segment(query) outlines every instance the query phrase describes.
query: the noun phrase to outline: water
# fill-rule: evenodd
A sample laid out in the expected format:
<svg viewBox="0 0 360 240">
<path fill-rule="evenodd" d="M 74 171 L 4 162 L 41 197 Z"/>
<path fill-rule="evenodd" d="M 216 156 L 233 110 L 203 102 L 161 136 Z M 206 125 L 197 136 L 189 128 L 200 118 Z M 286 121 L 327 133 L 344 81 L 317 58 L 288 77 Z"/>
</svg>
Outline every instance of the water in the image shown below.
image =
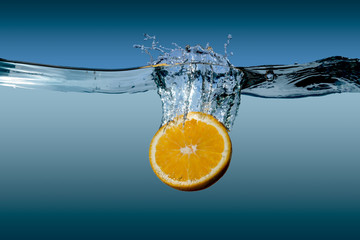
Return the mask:
<svg viewBox="0 0 360 240">
<path fill-rule="evenodd" d="M 155 69 L 153 75 L 162 103 L 163 114 L 162 119 L 162 125 L 168 122 L 179 115 L 185 115 L 189 112 L 194 111 L 198 111 L 211 114 L 221 122 L 230 130 L 236 117 L 240 101 L 240 93 L 242 76 L 242 72 L 230 66 L 213 65 L 200 63 L 193 63 L 191 64 L 184 64 L 166 67 L 159 67 Z"/>
<path fill-rule="evenodd" d="M 211 114 L 221 122 L 230 130 L 236 118 L 240 102 L 240 94 L 268 98 L 298 98 L 312 96 L 320 96 L 334 93 L 355 92 L 360 92 L 360 64 L 359 59 L 351 59 L 343 57 L 331 57 L 304 64 L 282 65 L 272 65 L 249 67 L 236 67 L 231 64 L 226 55 L 217 54 L 208 45 L 205 49 L 199 45 L 182 48 L 178 46 L 174 49 L 168 49 L 157 47 L 154 38 L 152 49 L 158 49 L 162 54 L 148 66 L 129 69 L 93 69 L 62 67 L 11 61 L 0 59 L 0 85 L 17 88 L 42 89 L 70 92 L 103 93 L 114 94 L 143 92 L 156 89 L 161 98 L 163 111 L 161 125 L 166 123 L 178 115 L 186 114 L 190 111 L 199 111 Z M 144 50 L 149 51 L 142 46 L 135 45 Z"/>
<path fill-rule="evenodd" d="M 232 66 L 228 58 L 227 49 L 229 45 L 232 38 L 231 33 L 227 37 L 227 41 L 224 45 L 224 55 L 218 53 L 213 50 L 208 42 L 205 48 L 198 44 L 194 46 L 187 45 L 183 48 L 174 42 L 173 44 L 176 48 L 167 48 L 160 45 L 155 36 L 151 36 L 147 34 L 145 34 L 144 42 L 145 41 L 151 40 L 151 46 L 147 47 L 143 45 L 136 44 L 132 47 L 141 49 L 145 53 L 150 56 L 150 62 L 147 63 L 150 65 L 173 65 L 191 63 L 200 63 L 214 65 L 228 66 Z M 157 54 L 157 58 L 154 58 L 153 54 Z"/>
<path fill-rule="evenodd" d="M 242 93 L 255 96 L 269 98 L 295 98 L 311 96 L 320 96 L 334 93 L 355 92 L 360 92 L 360 64 L 359 59 L 351 59 L 339 56 L 335 56 L 304 64 L 264 66 L 249 67 L 245 68 L 240 68 L 245 74 L 245 80 L 242 86 Z"/>
<path fill-rule="evenodd" d="M 359 94 L 336 94 L 323 97 L 287 100 L 258 98 L 243 96 L 239 114 L 230 134 L 234 148 L 231 165 L 226 175 L 217 184 L 206 190 L 189 194 L 171 189 L 156 179 L 148 162 L 148 149 L 150 140 L 158 127 L 161 114 L 161 103 L 156 91 L 134 94 L 88 94 L 55 92 L 39 90 L 34 91 L 1 87 L 0 187 L 2 191 L 0 203 L 0 230 L 5 239 L 15 235 L 19 240 L 33 235 L 45 240 L 58 233 L 63 238 L 72 235 L 86 236 L 95 239 L 104 236 L 145 238 L 150 235 L 156 235 L 162 229 L 170 235 L 177 231 L 179 225 L 188 229 L 180 237 L 205 235 L 211 238 L 242 236 L 249 238 L 254 237 L 254 229 L 261 229 L 254 238 L 263 239 L 277 231 L 289 237 L 298 232 L 309 234 L 319 232 L 328 234 L 357 233 L 359 220 L 359 177 L 358 143 L 360 115 L 353 103 L 360 101 Z"/>
<path fill-rule="evenodd" d="M 117 235 L 143 238 L 162 230 L 171 236 L 181 226 L 189 230 L 183 238 L 196 232 L 199 236 L 205 232 L 212 237 L 254 236 L 254 229 L 261 228 L 260 240 L 276 231 L 289 236 L 306 228 L 308 232 L 325 233 L 329 236 L 341 236 L 345 233 L 357 233 L 359 216 L 358 131 L 359 114 L 355 104 L 359 101 L 359 94 L 346 94 L 284 101 L 277 98 L 293 98 L 359 91 L 359 60 L 334 57 L 305 64 L 277 66 L 236 67 L 226 62 L 221 64 L 194 62 L 167 64 L 130 69 L 105 70 L 56 67 L 2 60 L 0 74 L 1 89 L 0 186 L 1 190 L 0 229 L 6 234 L 13 234 L 12 229 L 21 229 L 20 235 L 43 235 L 45 240 L 55 232 L 69 232 L 92 236 Z M 230 113 L 217 116 L 231 131 L 234 148 L 231 165 L 225 177 L 210 189 L 189 195 L 174 191 L 158 181 L 150 169 L 147 150 L 151 139 L 159 124 L 162 104 L 163 108 L 163 123 L 177 114 L 197 109 L 218 113 Z M 258 98 L 242 96 L 241 117 L 235 118 L 241 95 L 259 96 Z M 56 92 L 8 88 L 50 89 Z M 147 92 L 142 94 L 116 96 L 116 94 Z M 109 94 L 78 94 L 80 92 Z M 213 104 L 215 99 L 225 104 Z"/>
<path fill-rule="evenodd" d="M 152 68 L 115 69 L 111 70 L 101 69 L 95 69 L 77 68 L 52 66 L 37 64 L 0 60 L 0 85 L 16 88 L 35 89 L 44 89 L 67 92 L 105 93 L 117 94 L 124 93 L 133 93 L 147 91 L 156 88 L 151 77 Z"/>
</svg>

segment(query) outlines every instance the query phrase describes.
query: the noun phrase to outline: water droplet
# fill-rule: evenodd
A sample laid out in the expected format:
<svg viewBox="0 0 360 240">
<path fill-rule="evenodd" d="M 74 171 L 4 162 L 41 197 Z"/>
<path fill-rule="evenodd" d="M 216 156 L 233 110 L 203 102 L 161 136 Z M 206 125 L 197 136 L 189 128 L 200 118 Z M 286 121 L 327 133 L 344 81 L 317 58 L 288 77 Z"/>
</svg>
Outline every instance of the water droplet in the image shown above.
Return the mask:
<svg viewBox="0 0 360 240">
<path fill-rule="evenodd" d="M 269 81 L 273 81 L 275 78 L 275 76 L 272 70 L 268 70 L 265 75 L 267 80 Z"/>
</svg>

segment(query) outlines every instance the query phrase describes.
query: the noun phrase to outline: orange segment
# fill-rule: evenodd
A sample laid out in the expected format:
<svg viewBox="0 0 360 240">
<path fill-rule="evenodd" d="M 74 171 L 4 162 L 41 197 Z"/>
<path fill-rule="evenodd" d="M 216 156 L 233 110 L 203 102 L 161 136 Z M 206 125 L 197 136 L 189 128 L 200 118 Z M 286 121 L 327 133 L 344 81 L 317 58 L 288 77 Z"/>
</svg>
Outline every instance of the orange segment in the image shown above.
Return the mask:
<svg viewBox="0 0 360 240">
<path fill-rule="evenodd" d="M 199 190 L 207 187 L 216 182 L 225 172 L 230 162 L 232 146 L 229 136 L 225 127 L 212 116 L 204 113 L 196 112 L 190 112 L 185 119 L 183 115 L 178 117 L 160 128 L 153 138 L 150 147 L 149 155 L 150 159 L 150 163 L 157 176 L 166 184 L 174 188 L 181 190 L 190 191 Z"/>
</svg>

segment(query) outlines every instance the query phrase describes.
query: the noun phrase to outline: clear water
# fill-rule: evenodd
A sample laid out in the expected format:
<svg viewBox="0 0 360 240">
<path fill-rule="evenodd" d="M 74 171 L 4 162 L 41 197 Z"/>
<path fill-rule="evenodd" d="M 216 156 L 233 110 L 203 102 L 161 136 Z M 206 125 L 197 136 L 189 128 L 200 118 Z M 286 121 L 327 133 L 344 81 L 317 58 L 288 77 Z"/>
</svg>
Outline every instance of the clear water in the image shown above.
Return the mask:
<svg viewBox="0 0 360 240">
<path fill-rule="evenodd" d="M 186 45 L 184 48 L 175 43 L 172 44 L 176 47 L 174 48 L 168 48 L 161 46 L 157 40 L 156 42 L 156 37 L 145 34 L 144 42 L 145 41 L 151 40 L 151 47 L 146 47 L 145 45 L 135 44 L 133 47 L 141 49 L 145 53 L 149 55 L 150 59 L 149 65 L 171 65 L 191 63 L 200 63 L 214 65 L 228 66 L 232 66 L 228 58 L 227 49 L 232 37 L 230 33 L 227 37 L 227 41 L 224 45 L 224 55 L 218 53 L 213 50 L 209 43 L 204 47 L 198 44 L 194 46 Z M 156 58 L 152 55 L 157 54 Z M 232 55 L 232 53 L 229 54 Z"/>
<path fill-rule="evenodd" d="M 115 94 L 143 92 L 156 89 L 161 99 L 163 112 L 161 124 L 163 125 L 178 115 L 186 114 L 190 111 L 199 111 L 211 114 L 221 122 L 230 130 L 237 115 L 241 94 L 267 98 L 294 98 L 325 95 L 334 93 L 353 92 L 360 92 L 360 60 L 341 57 L 332 57 L 304 64 L 284 65 L 273 65 L 249 67 L 234 67 L 227 58 L 226 50 L 230 37 L 225 45 L 225 55 L 217 54 L 208 46 L 204 48 L 199 45 L 182 48 L 176 45 L 176 49 L 167 49 L 157 45 L 156 40 L 149 36 L 153 41 L 151 49 L 149 49 L 141 45 L 134 45 L 147 52 L 154 49 L 162 52 L 155 61 L 152 56 L 149 66 L 130 69 L 93 69 L 52 66 L 2 60 L 0 62 L 0 85 L 17 88 L 42 89 L 47 89 L 59 91 Z"/>
<path fill-rule="evenodd" d="M 256 96 L 270 98 L 292 98 L 312 96 L 320 96 L 334 93 L 355 92 L 360 92 L 360 63 L 359 59 L 351 59 L 339 56 L 335 56 L 304 64 L 285 65 L 273 66 L 261 66 L 241 68 L 244 71 L 246 80 L 242 86 L 243 90 L 241 93 Z"/>
<path fill-rule="evenodd" d="M 197 63 L 176 65 L 166 67 L 159 67 L 154 70 L 153 76 L 158 89 L 158 93 L 161 98 L 163 111 L 162 124 L 165 124 L 174 118 L 178 115 L 185 115 L 189 112 L 194 111 L 198 111 L 211 114 L 221 122 L 230 130 L 236 117 L 240 101 L 240 93 L 242 76 L 242 72 L 230 66 L 226 66 Z"/>
</svg>

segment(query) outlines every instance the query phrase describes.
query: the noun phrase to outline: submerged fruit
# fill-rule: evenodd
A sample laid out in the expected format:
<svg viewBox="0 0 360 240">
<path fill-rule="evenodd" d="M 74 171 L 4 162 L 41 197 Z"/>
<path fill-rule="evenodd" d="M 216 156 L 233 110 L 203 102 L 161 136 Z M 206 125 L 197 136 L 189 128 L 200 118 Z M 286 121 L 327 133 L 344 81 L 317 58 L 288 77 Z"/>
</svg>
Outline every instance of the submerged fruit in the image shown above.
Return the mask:
<svg viewBox="0 0 360 240">
<path fill-rule="evenodd" d="M 225 172 L 230 162 L 232 148 L 230 139 L 226 129 L 220 122 L 210 115 L 198 112 L 191 112 L 187 114 L 186 118 L 182 115 L 160 128 L 153 138 L 150 147 L 149 155 L 150 159 L 150 163 L 156 175 L 166 184 L 172 187 L 180 190 L 189 191 L 204 189 L 217 181 Z"/>
</svg>

